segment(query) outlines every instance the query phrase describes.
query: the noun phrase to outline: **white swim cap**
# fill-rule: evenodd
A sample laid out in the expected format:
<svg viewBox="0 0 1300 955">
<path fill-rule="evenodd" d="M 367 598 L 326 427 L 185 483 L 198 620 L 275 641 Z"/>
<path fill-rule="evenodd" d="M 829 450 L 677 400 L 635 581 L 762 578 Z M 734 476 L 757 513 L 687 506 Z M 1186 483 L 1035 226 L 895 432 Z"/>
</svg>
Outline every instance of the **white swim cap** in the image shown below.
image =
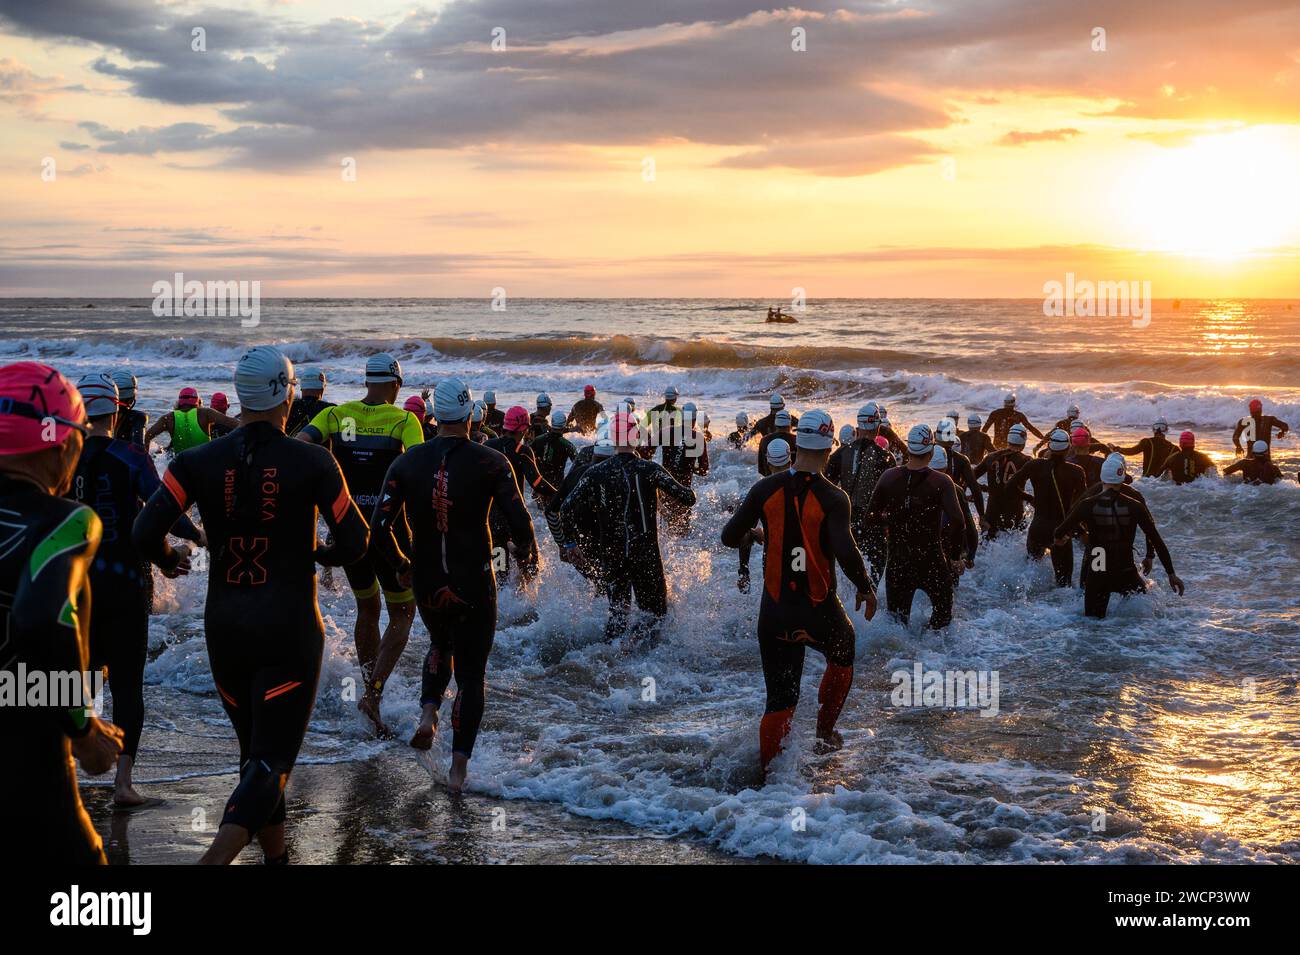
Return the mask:
<svg viewBox="0 0 1300 955">
<path fill-rule="evenodd" d="M 1260 455 L 1269 453 L 1269 445 L 1264 440 L 1258 440 L 1253 443 L 1252 448 L 1253 452 L 1257 455 Z"/>
<path fill-rule="evenodd" d="M 770 442 L 766 450 L 766 456 L 768 464 L 778 469 L 787 467 L 790 463 L 791 450 L 789 445 L 784 439 L 777 439 Z"/>
<path fill-rule="evenodd" d="M 777 393 L 771 395 L 769 402 L 771 409 L 779 409 L 784 407 L 784 401 L 781 395 Z"/>
<path fill-rule="evenodd" d="M 292 363 L 279 349 L 269 345 L 261 345 L 248 350 L 238 362 L 234 376 L 236 393 L 244 410 L 263 411 L 273 409 L 291 398 L 292 386 L 296 384 Z"/>
<path fill-rule="evenodd" d="M 77 388 L 81 395 L 87 418 L 94 418 L 118 413 L 119 407 L 119 391 L 111 373 L 91 373 L 84 376 L 78 381 Z"/>
<path fill-rule="evenodd" d="M 798 448 L 810 450 L 828 450 L 833 444 L 834 429 L 832 417 L 824 410 L 812 410 L 801 417 L 796 431 L 796 444 Z"/>
<path fill-rule="evenodd" d="M 1116 452 L 1108 455 L 1101 466 L 1100 475 L 1102 482 L 1108 484 L 1123 484 L 1127 474 L 1126 460 L 1122 454 Z"/>
<path fill-rule="evenodd" d="M 858 427 L 869 427 L 873 426 L 879 422 L 880 414 L 878 405 L 874 402 L 868 402 L 859 409 L 857 415 Z"/>
<path fill-rule="evenodd" d="M 323 371 L 315 366 L 300 371 L 298 376 L 300 390 L 324 391 L 326 384 L 326 377 Z"/>
<path fill-rule="evenodd" d="M 384 383 L 396 381 L 400 384 L 403 380 L 400 363 L 391 355 L 387 353 L 378 353 L 370 357 L 367 361 L 365 379 L 367 383 Z"/>
<path fill-rule="evenodd" d="M 791 422 L 791 417 L 788 411 L 782 409 L 775 414 L 774 421 L 775 425 L 779 427 L 785 426 L 789 426 Z"/>
<path fill-rule="evenodd" d="M 930 462 L 930 468 L 935 470 L 946 471 L 948 464 L 948 457 L 945 449 L 941 446 L 935 446 Z"/>
<path fill-rule="evenodd" d="M 935 438 L 936 442 L 955 442 L 957 438 L 955 423 L 950 418 L 945 418 L 937 424 L 935 432 Z"/>
<path fill-rule="evenodd" d="M 678 389 L 674 386 L 670 385 L 665 390 L 663 394 L 665 399 L 676 399 L 679 395 Z"/>
<path fill-rule="evenodd" d="M 854 426 L 845 424 L 841 428 L 839 434 L 839 439 L 841 444 L 849 444 L 853 441 L 855 433 Z"/>
<path fill-rule="evenodd" d="M 472 423 L 477 423 L 483 421 L 486 411 L 486 404 L 481 400 L 475 400 L 472 406 L 470 418 Z"/>
<path fill-rule="evenodd" d="M 439 422 L 458 422 L 464 420 L 472 413 L 473 401 L 469 386 L 461 378 L 448 378 L 439 381 L 434 391 L 434 415 Z"/>
<path fill-rule="evenodd" d="M 933 432 L 928 425 L 919 424 L 912 427 L 908 434 L 907 445 L 909 452 L 914 455 L 921 456 L 932 450 L 935 445 Z"/>
<path fill-rule="evenodd" d="M 1073 420 L 1079 418 L 1081 412 L 1079 406 L 1076 404 L 1071 404 L 1067 410 L 1067 417 Z"/>
<path fill-rule="evenodd" d="M 735 422 L 738 428 L 747 428 L 749 424 L 748 414 L 741 412 L 736 415 Z"/>
<path fill-rule="evenodd" d="M 967 422 L 969 427 L 976 428 L 980 427 L 983 423 L 980 415 L 976 414 L 972 414 L 968 416 Z"/>
<path fill-rule="evenodd" d="M 1024 446 L 1027 441 L 1027 430 L 1023 424 L 1018 423 L 1009 428 L 1007 440 L 1009 444 Z"/>
<path fill-rule="evenodd" d="M 1153 431 L 1160 432 L 1167 432 L 1169 429 L 1169 425 L 1166 419 L 1163 416 L 1156 418 L 1153 424 Z"/>
<path fill-rule="evenodd" d="M 1015 405 L 1017 400 L 1015 393 L 1010 392 L 1004 395 L 1004 406 L 1011 407 Z"/>
<path fill-rule="evenodd" d="M 552 405 L 552 401 L 549 395 L 545 393 L 538 393 L 536 400 L 536 406 L 538 410 L 551 407 Z"/>
<path fill-rule="evenodd" d="M 135 399 L 137 390 L 137 380 L 135 375 L 126 370 L 116 370 L 112 372 L 113 380 L 117 387 L 119 400 L 124 404 L 128 404 Z"/>
<path fill-rule="evenodd" d="M 566 424 L 566 415 L 560 409 L 553 412 L 551 419 L 551 423 L 554 428 L 563 428 Z"/>
<path fill-rule="evenodd" d="M 1054 429 L 1049 436 L 1049 449 L 1055 452 L 1063 451 L 1067 450 L 1070 444 L 1069 434 L 1062 429 Z"/>
<path fill-rule="evenodd" d="M 487 405 L 495 405 L 497 399 L 495 391 L 489 390 L 484 393 L 484 400 Z"/>
</svg>

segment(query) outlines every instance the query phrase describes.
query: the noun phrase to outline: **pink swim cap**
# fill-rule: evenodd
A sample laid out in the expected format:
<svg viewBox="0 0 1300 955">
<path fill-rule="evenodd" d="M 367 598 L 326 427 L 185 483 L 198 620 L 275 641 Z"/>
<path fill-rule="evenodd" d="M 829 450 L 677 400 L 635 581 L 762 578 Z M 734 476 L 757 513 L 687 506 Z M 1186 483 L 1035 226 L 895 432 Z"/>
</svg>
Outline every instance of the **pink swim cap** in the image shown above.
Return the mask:
<svg viewBox="0 0 1300 955">
<path fill-rule="evenodd" d="M 503 426 L 505 430 L 513 432 L 526 430 L 530 423 L 530 416 L 527 410 L 520 406 L 513 406 L 506 412 Z"/>
<path fill-rule="evenodd" d="M 186 410 L 199 406 L 200 399 L 196 389 L 192 387 L 184 387 L 179 393 L 177 401 L 177 409 Z"/>
<path fill-rule="evenodd" d="M 13 455 L 36 452 L 64 442 L 73 429 L 82 430 L 86 419 L 82 397 L 77 389 L 60 373 L 47 365 L 31 362 L 23 362 L 0 367 L 0 454 Z M 49 439 L 46 420 L 53 422 L 53 440 Z"/>
<path fill-rule="evenodd" d="M 413 395 L 408 398 L 404 404 L 404 410 L 415 414 L 422 418 L 426 416 L 428 412 L 427 405 L 424 399 L 418 395 Z"/>
<path fill-rule="evenodd" d="M 616 446 L 626 447 L 640 445 L 640 424 L 634 416 L 626 412 L 620 412 L 615 415 L 610 428 L 610 436 Z"/>
<path fill-rule="evenodd" d="M 1195 447 L 1195 436 L 1193 432 L 1189 431 L 1185 431 L 1180 434 L 1179 443 L 1181 447 Z"/>
<path fill-rule="evenodd" d="M 1091 443 L 1091 436 L 1088 430 L 1082 426 L 1074 429 L 1071 435 L 1072 444 L 1077 447 L 1088 447 Z"/>
<path fill-rule="evenodd" d="M 877 436 L 874 440 L 877 445 L 883 449 L 888 450 L 889 448 L 889 444 L 888 439 L 883 436 Z"/>
<path fill-rule="evenodd" d="M 219 412 L 225 413 L 229 407 L 229 401 L 226 395 L 222 392 L 216 392 L 212 394 L 211 403 L 211 407 Z"/>
</svg>

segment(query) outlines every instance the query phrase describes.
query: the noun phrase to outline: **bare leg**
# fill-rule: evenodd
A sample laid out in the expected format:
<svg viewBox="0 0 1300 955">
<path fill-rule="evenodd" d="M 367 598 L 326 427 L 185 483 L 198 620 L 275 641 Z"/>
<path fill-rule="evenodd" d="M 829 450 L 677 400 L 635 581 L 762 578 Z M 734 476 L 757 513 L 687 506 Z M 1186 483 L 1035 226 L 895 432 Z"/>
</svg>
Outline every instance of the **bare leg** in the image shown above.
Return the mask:
<svg viewBox="0 0 1300 955">
<path fill-rule="evenodd" d="M 127 807 L 139 806 L 146 802 L 145 798 L 134 789 L 132 781 L 133 756 L 121 755 L 118 760 L 114 789 L 113 803 L 118 806 Z"/>
<path fill-rule="evenodd" d="M 459 753 L 453 753 L 451 766 L 448 776 L 448 786 L 451 791 L 457 793 L 462 792 L 465 784 L 468 766 L 468 757 Z"/>
<path fill-rule="evenodd" d="M 358 708 L 371 720 L 380 736 L 387 738 L 392 736 L 392 731 L 382 722 L 381 709 L 383 686 L 397 664 L 407 644 L 415 613 L 414 601 L 387 604 L 389 620 L 376 654 L 363 698 L 358 704 Z"/>
<path fill-rule="evenodd" d="M 199 860 L 199 865 L 229 865 L 250 841 L 251 835 L 247 829 L 234 824 L 225 824 L 220 827 L 212 844 Z"/>
</svg>

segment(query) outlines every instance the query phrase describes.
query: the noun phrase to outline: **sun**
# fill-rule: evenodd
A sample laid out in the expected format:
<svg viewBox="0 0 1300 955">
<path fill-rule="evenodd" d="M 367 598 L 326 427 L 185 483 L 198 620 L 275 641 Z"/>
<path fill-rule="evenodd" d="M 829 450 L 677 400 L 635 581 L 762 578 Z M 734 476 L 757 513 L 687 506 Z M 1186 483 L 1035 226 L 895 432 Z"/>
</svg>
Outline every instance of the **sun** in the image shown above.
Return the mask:
<svg viewBox="0 0 1300 955">
<path fill-rule="evenodd" d="M 1183 148 L 1165 150 L 1142 165 L 1123 183 L 1123 204 L 1134 244 L 1146 250 L 1218 258 L 1237 258 L 1263 249 L 1300 242 L 1300 189 L 1296 172 L 1300 167 L 1300 132 L 1293 127 L 1261 126 L 1230 133 L 1202 136 Z"/>
</svg>

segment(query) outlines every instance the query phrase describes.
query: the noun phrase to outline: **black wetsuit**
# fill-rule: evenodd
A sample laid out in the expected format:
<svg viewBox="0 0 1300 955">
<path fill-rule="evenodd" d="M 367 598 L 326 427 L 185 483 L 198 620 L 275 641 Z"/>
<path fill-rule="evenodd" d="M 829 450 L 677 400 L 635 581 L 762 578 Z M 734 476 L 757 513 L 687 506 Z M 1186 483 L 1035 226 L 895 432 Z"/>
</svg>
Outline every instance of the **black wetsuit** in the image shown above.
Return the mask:
<svg viewBox="0 0 1300 955">
<path fill-rule="evenodd" d="M 985 507 L 982 487 L 978 482 L 970 461 L 965 455 L 955 448 L 954 444 L 944 445 L 947 461 L 945 471 L 963 493 L 963 498 L 968 491 L 974 505 L 976 514 L 982 519 L 985 514 Z"/>
<path fill-rule="evenodd" d="M 741 448 L 747 443 L 749 436 L 747 432 L 743 432 L 738 429 L 728 434 L 725 440 L 730 448 L 737 450 Z"/>
<path fill-rule="evenodd" d="M 192 503 L 197 504 L 208 538 L 211 558 L 204 618 L 208 656 L 216 688 L 240 742 L 241 779 L 225 808 L 222 824 L 236 824 L 253 833 L 284 820 L 284 787 L 298 755 L 314 704 L 323 648 L 324 629 L 317 602 L 315 565 L 344 566 L 365 553 L 368 535 L 366 523 L 353 503 L 336 460 L 323 448 L 290 438 L 267 422 L 254 422 L 228 436 L 179 454 L 136 522 L 133 536 L 138 550 L 165 569 L 174 569 L 177 557 L 165 541 L 167 531 Z M 334 543 L 317 548 L 317 511 L 326 518 Z"/>
<path fill-rule="evenodd" d="M 584 398 L 575 403 L 566 419 L 566 424 L 575 426 L 581 434 L 588 434 L 596 429 L 598 420 L 606 412 L 602 404 L 594 398 Z"/>
<path fill-rule="evenodd" d="M 960 443 L 960 450 L 968 459 L 973 466 L 978 466 L 991 453 L 995 450 L 992 439 L 982 431 L 978 430 L 959 431 L 957 432 Z"/>
<path fill-rule="evenodd" d="M 1274 429 L 1278 431 L 1278 437 L 1285 435 L 1289 429 L 1289 424 L 1271 415 L 1251 415 L 1240 420 L 1234 429 L 1233 440 L 1234 447 L 1241 453 L 1243 434 L 1246 438 L 1245 454 L 1249 457 L 1253 457 L 1253 442 L 1262 439 L 1271 449 Z"/>
<path fill-rule="evenodd" d="M 1143 438 L 1131 447 L 1115 447 L 1118 453 L 1128 456 L 1141 453 L 1143 461 L 1142 468 L 1142 477 L 1158 476 L 1164 469 L 1165 463 L 1170 456 L 1178 452 L 1178 447 L 1167 439 L 1162 432 L 1158 432 L 1149 437 Z"/>
<path fill-rule="evenodd" d="M 980 431 L 986 433 L 993 427 L 993 444 L 996 449 L 1002 449 L 1008 446 L 1007 436 L 1012 426 L 1018 423 L 1023 424 L 1028 431 L 1041 439 L 1045 436 L 1030 423 L 1026 416 L 1021 412 L 1012 408 L 1003 407 L 990 412 Z"/>
<path fill-rule="evenodd" d="M 530 446 L 540 473 L 551 486 L 558 488 L 563 481 L 565 469 L 568 463 L 576 458 L 578 449 L 558 430 L 550 430 L 533 440 Z"/>
<path fill-rule="evenodd" d="M 1270 485 L 1275 483 L 1283 477 L 1281 470 L 1269 458 L 1246 458 L 1236 462 L 1225 469 L 1224 476 L 1238 473 L 1242 475 L 1243 483 L 1253 485 Z"/>
<path fill-rule="evenodd" d="M 760 476 L 768 476 L 773 473 L 773 469 L 767 459 L 767 449 L 774 440 L 783 440 L 789 445 L 791 458 L 796 452 L 796 439 L 792 431 L 781 431 L 773 430 L 764 434 L 759 444 L 757 454 L 757 468 Z"/>
<path fill-rule="evenodd" d="M 1101 469 L 1105 459 L 1089 451 L 1085 453 L 1071 453 L 1067 459 L 1081 468 L 1085 474 L 1085 486 L 1089 487 L 1100 482 L 1101 478 Z"/>
<path fill-rule="evenodd" d="M 499 409 L 495 405 L 485 406 L 483 426 L 497 435 L 502 434 L 505 418 L 505 413 Z"/>
<path fill-rule="evenodd" d="M 775 420 L 777 415 L 782 409 L 774 409 L 752 425 L 746 434 L 746 440 L 756 435 L 765 436 L 775 431 L 777 427 Z M 790 414 L 790 425 L 792 430 L 797 428 L 798 422 L 797 416 Z"/>
<path fill-rule="evenodd" d="M 15 687 L 20 673 L 68 674 L 67 680 L 85 686 L 82 675 L 87 669 L 91 604 L 90 567 L 100 542 L 101 524 L 91 509 L 49 494 L 29 483 L 0 475 L 0 668 Z M 88 712 L 92 692 L 87 688 L 80 705 L 0 705 L 0 736 L 4 741 L 10 770 L 0 791 L 0 811 L 8 822 L 3 851 L 13 864 L 62 865 L 105 864 L 101 842 L 81 802 L 70 741 L 89 732 Z M 46 700 L 46 704 L 69 704 L 73 699 Z"/>
<path fill-rule="evenodd" d="M 563 546 L 564 537 L 560 515 L 560 508 L 586 472 L 595 462 L 594 458 L 584 463 L 576 462 L 566 475 L 557 492 L 545 506 L 544 515 L 557 546 Z M 577 522 L 577 541 L 585 549 L 594 551 L 595 543 L 599 536 L 599 527 L 593 513 L 574 515 Z"/>
<path fill-rule="evenodd" d="M 852 682 L 856 632 L 837 596 L 837 563 L 862 594 L 875 592 L 849 528 L 851 504 L 847 495 L 821 474 L 788 470 L 764 478 L 754 485 L 722 531 L 721 542 L 728 547 L 739 547 L 753 527 L 761 522 L 764 530 L 764 583 L 758 619 L 758 637 L 766 687 L 765 717 L 759 738 L 765 763 L 774 755 L 799 699 L 806 646 L 815 649 L 826 658 L 827 668 L 819 689 L 818 737 L 831 734 Z"/>
<path fill-rule="evenodd" d="M 692 427 L 689 433 L 683 432 L 681 439 L 662 449 L 663 465 L 673 479 L 685 487 L 692 488 L 695 476 L 703 477 L 709 473 L 710 465 L 707 443 L 701 431 Z M 671 497 L 666 497 L 662 502 L 666 521 L 676 535 L 685 536 L 690 530 L 691 507 L 683 504 Z"/>
<path fill-rule="evenodd" d="M 660 492 L 689 507 L 696 502 L 694 491 L 674 480 L 662 466 L 629 453 L 618 453 L 608 460 L 592 465 L 560 507 L 561 528 L 566 548 L 579 542 L 582 525 L 592 519 L 602 530 L 593 553 L 583 553 L 599 567 L 609 601 L 609 616 L 605 632 L 606 639 L 616 639 L 626 631 L 631 600 L 634 593 L 638 608 L 651 614 L 654 618 L 645 629 L 644 637 L 655 640 L 667 609 L 667 591 L 658 538 L 658 496 Z"/>
<path fill-rule="evenodd" d="M 531 489 L 533 495 L 545 505 L 556 494 L 556 489 L 542 474 L 532 450 L 524 438 L 507 433 L 487 442 L 484 447 L 497 451 L 505 456 L 511 465 L 520 491 Z M 489 516 L 491 532 L 496 549 L 494 560 L 498 572 L 497 585 L 505 585 L 511 564 L 510 555 L 505 543 L 512 540 L 510 524 L 501 509 L 492 509 Z M 527 575 L 532 573 L 535 565 L 529 564 L 522 568 Z"/>
<path fill-rule="evenodd" d="M 292 403 L 286 425 L 286 434 L 294 436 L 305 427 L 324 409 L 337 406 L 333 403 L 316 397 L 299 396 Z"/>
<path fill-rule="evenodd" d="M 148 416 L 132 406 L 132 408 L 120 410 L 113 437 L 144 448 L 145 444 L 145 435 L 148 429 Z"/>
<path fill-rule="evenodd" d="M 1011 446 L 990 454 L 977 466 L 974 472 L 976 478 L 987 475 L 987 503 L 985 517 L 987 535 L 990 540 L 995 539 L 999 531 L 1015 529 L 1023 526 L 1025 520 L 1024 513 L 1025 494 L 1022 487 L 1009 485 L 1009 478 L 1017 469 L 1034 460 L 1019 447 Z"/>
<path fill-rule="evenodd" d="M 144 722 L 143 680 L 148 640 L 148 619 L 152 602 L 152 570 L 147 560 L 136 550 L 131 537 L 133 524 L 141 509 L 161 484 L 151 457 L 139 446 L 102 435 L 86 438 L 68 497 L 94 509 L 103 526 L 102 540 L 90 573 L 95 602 L 90 629 L 90 667 L 95 670 L 106 667 L 113 700 L 113 722 L 123 730 L 123 755 L 135 758 Z M 182 515 L 171 532 L 193 542 L 200 538 L 189 517 Z"/>
<path fill-rule="evenodd" d="M 1189 448 L 1180 450 L 1167 458 L 1160 472 L 1156 472 L 1158 477 L 1167 472 L 1175 484 L 1182 485 L 1192 482 L 1214 467 L 1212 459 L 1204 453 Z"/>
<path fill-rule="evenodd" d="M 942 531 L 944 514 L 954 526 L 964 526 L 966 519 L 957 486 L 945 473 L 928 468 L 918 469 L 895 467 L 885 472 L 877 483 L 868 507 L 870 520 L 885 525 L 888 535 L 888 552 L 885 579 L 889 611 L 906 625 L 916 590 L 926 593 L 933 605 L 929 626 L 936 630 L 948 625 L 952 618 L 954 577 L 945 552 Z"/>
<path fill-rule="evenodd" d="M 1057 586 L 1069 586 L 1073 575 L 1073 543 L 1069 541 L 1062 545 L 1055 544 L 1054 529 L 1086 489 L 1086 479 L 1082 468 L 1070 462 L 1062 455 L 1053 454 L 1049 457 L 1033 459 L 1015 472 L 1008 481 L 1008 490 L 1022 488 L 1027 481 L 1033 481 L 1034 515 L 1027 533 L 1027 551 L 1032 558 L 1037 559 L 1050 550 Z"/>
<path fill-rule="evenodd" d="M 402 455 L 392 465 L 371 521 L 377 552 L 398 571 L 411 571 L 418 610 L 432 640 L 422 675 L 421 705 L 439 705 L 453 676 L 458 686 L 453 711 L 453 752 L 471 757 L 484 710 L 486 669 L 496 630 L 497 592 L 494 569 L 494 541 L 488 525 L 488 513 L 500 512 L 510 531 L 510 539 L 530 563 L 536 548 L 532 523 L 520 495 L 511 465 L 502 453 L 461 437 L 440 436 Z M 394 535 L 394 528 L 409 524 L 409 533 Z M 409 551 L 402 550 L 398 539 L 411 541 Z"/>
<path fill-rule="evenodd" d="M 1136 532 L 1141 527 L 1150 548 L 1154 548 L 1166 572 L 1172 576 L 1174 571 L 1168 549 L 1158 532 L 1150 513 L 1140 495 L 1125 486 L 1109 487 L 1103 485 L 1090 490 L 1079 499 L 1053 532 L 1056 537 L 1069 537 L 1083 530 L 1086 535 L 1088 555 L 1088 572 L 1083 580 L 1085 612 L 1089 617 L 1105 618 L 1111 594 L 1145 593 L 1146 585 L 1134 562 L 1133 548 Z"/>
<path fill-rule="evenodd" d="M 897 464 L 891 452 L 877 445 L 873 437 L 859 439 L 831 453 L 825 474 L 849 496 L 851 507 L 851 529 L 859 550 L 867 564 L 873 583 L 878 584 L 884 572 L 887 553 L 885 526 L 868 520 L 870 501 L 880 476 Z"/>
</svg>

